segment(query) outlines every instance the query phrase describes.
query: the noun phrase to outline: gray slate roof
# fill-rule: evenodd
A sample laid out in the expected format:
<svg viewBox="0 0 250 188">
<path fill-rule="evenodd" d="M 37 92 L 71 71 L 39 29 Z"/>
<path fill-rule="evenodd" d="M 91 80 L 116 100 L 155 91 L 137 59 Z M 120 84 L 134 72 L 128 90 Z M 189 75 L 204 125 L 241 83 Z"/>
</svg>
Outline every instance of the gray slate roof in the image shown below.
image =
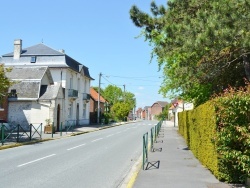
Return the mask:
<svg viewBox="0 0 250 188">
<path fill-rule="evenodd" d="M 16 90 L 17 96 L 19 98 L 24 98 L 29 99 L 34 98 L 32 99 L 37 98 L 35 99 L 39 98 L 40 83 L 39 81 L 35 82 L 34 81 L 30 82 L 20 81 L 22 82 L 19 82 L 13 85 L 9 88 L 9 93 L 11 93 L 11 90 L 14 89 Z"/>
<path fill-rule="evenodd" d="M 80 68 L 83 68 L 84 75 L 89 78 L 93 80 L 94 79 L 90 76 L 88 68 L 80 63 L 69 56 L 63 53 L 53 49 L 47 46 L 42 43 L 26 48 L 22 49 L 22 51 L 21 56 L 19 61 L 20 65 L 28 65 L 27 63 L 31 64 L 32 63 L 28 61 L 31 60 L 27 57 L 36 56 L 37 58 L 37 62 L 32 64 L 35 65 L 39 66 L 60 67 L 68 67 L 78 72 L 80 71 Z M 16 61 L 13 61 L 13 52 L 1 56 L 3 57 L 0 61 L 8 66 L 11 66 L 11 64 L 15 65 Z"/>
<path fill-rule="evenodd" d="M 58 95 L 60 87 L 60 84 L 56 84 L 54 85 L 42 85 L 40 93 L 40 97 L 39 100 L 45 100 L 56 99 L 56 98 Z"/>
<path fill-rule="evenodd" d="M 26 48 L 22 49 L 21 57 L 22 56 L 51 56 L 64 55 L 64 54 L 51 48 L 47 46 L 42 43 Z M 13 57 L 13 52 L 11 53 L 9 53 L 2 56 L 3 57 Z"/>
<path fill-rule="evenodd" d="M 12 72 L 7 72 L 6 75 L 9 78 L 13 80 L 18 80 L 16 79 L 24 80 L 28 80 L 26 79 L 33 80 L 39 79 L 41 80 L 46 72 L 48 67 L 36 67 L 32 66 L 34 67 L 13 67 L 11 71 Z M 52 78 L 53 77 L 49 78 L 52 79 Z M 53 81 L 52 82 L 53 84 Z"/>
<path fill-rule="evenodd" d="M 37 99 L 41 96 L 45 99 L 54 99 L 57 95 L 59 90 L 58 85 L 54 85 L 45 86 L 41 85 L 41 81 L 45 74 L 47 75 L 51 85 L 52 84 L 53 84 L 53 80 L 49 70 L 48 67 L 43 67 L 30 66 L 26 67 L 13 67 L 11 71 L 6 73 L 6 76 L 12 80 L 14 80 L 15 84 L 10 87 L 8 92 L 11 93 L 11 90 L 16 90 L 17 98 L 23 98 L 32 100 Z M 43 87 L 49 88 L 42 91 Z M 16 100 L 13 98 L 11 98 L 11 100 Z"/>
</svg>

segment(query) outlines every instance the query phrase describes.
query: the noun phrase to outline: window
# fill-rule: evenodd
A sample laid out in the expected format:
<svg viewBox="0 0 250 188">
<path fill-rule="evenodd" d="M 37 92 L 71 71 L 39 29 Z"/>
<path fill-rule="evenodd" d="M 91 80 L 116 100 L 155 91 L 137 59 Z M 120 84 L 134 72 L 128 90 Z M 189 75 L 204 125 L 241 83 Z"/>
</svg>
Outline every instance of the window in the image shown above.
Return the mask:
<svg viewBox="0 0 250 188">
<path fill-rule="evenodd" d="M 17 94 L 16 89 L 11 89 L 11 92 L 9 93 L 9 97 L 13 97 L 16 98 L 17 96 Z"/>
<path fill-rule="evenodd" d="M 77 89 L 79 92 L 80 88 L 80 79 L 78 77 L 77 84 Z"/>
<path fill-rule="evenodd" d="M 31 63 L 35 63 L 36 61 L 36 56 L 32 56 L 30 60 Z"/>
<path fill-rule="evenodd" d="M 70 88 L 68 89 L 73 89 L 73 78 L 71 76 L 70 80 L 70 84 L 69 82 L 70 85 Z"/>
<path fill-rule="evenodd" d="M 69 104 L 68 113 L 68 118 L 71 118 L 73 113 L 72 110 L 73 112 L 72 104 Z"/>
<path fill-rule="evenodd" d="M 86 116 L 86 104 L 83 104 L 83 117 L 85 120 Z"/>
</svg>

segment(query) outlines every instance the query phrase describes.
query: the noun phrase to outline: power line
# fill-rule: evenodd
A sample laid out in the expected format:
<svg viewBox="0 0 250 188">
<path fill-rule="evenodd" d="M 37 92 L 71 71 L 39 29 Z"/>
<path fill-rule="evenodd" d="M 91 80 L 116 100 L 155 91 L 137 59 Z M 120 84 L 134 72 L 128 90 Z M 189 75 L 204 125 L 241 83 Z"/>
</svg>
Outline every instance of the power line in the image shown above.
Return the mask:
<svg viewBox="0 0 250 188">
<path fill-rule="evenodd" d="M 122 85 L 118 85 L 111 82 L 106 78 L 103 76 L 101 77 L 111 84 L 117 86 L 124 86 Z"/>
<path fill-rule="evenodd" d="M 150 76 L 136 77 L 131 77 L 121 76 L 109 75 L 105 75 L 108 76 L 116 77 L 125 78 L 144 78 L 155 77 L 159 78 L 159 76 Z"/>
<path fill-rule="evenodd" d="M 142 78 L 146 78 L 153 77 L 162 78 L 158 76 L 154 76 L 142 77 L 127 77 L 119 76 L 105 75 L 108 77 L 114 77 L 128 79 L 138 80 L 142 81 L 153 82 L 158 82 L 160 81 L 153 80 L 139 79 Z"/>
</svg>

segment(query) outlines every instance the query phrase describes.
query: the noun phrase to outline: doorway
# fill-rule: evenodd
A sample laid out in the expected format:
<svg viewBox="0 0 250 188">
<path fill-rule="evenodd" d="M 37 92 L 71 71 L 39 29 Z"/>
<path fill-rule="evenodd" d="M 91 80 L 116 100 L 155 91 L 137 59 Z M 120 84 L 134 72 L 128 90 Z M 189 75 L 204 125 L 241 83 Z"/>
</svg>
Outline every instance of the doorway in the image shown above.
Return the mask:
<svg viewBox="0 0 250 188">
<path fill-rule="evenodd" d="M 60 129 L 60 104 L 58 104 L 57 109 L 57 131 L 61 130 Z"/>
<path fill-rule="evenodd" d="M 80 125 L 79 124 L 79 103 L 77 103 L 76 116 L 76 126 Z"/>
</svg>

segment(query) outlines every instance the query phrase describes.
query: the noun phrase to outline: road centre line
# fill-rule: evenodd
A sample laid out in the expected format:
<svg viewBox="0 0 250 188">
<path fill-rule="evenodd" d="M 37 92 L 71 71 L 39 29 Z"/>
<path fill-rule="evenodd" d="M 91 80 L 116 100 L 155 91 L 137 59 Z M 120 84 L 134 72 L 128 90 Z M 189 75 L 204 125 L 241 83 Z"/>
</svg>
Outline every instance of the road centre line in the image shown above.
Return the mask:
<svg viewBox="0 0 250 188">
<path fill-rule="evenodd" d="M 53 155 L 49 155 L 35 160 L 22 164 L 17 166 L 17 167 L 21 167 L 26 165 L 29 164 L 42 160 L 56 155 L 57 154 L 51 154 Z"/>
<path fill-rule="evenodd" d="M 111 134 L 105 137 L 108 137 L 106 138 L 113 136 L 115 134 Z"/>
<path fill-rule="evenodd" d="M 104 139 L 102 138 L 98 138 L 100 139 L 96 139 L 90 142 L 94 142 Z"/>
<path fill-rule="evenodd" d="M 67 149 L 68 151 L 82 146 L 87 145 L 85 143 L 80 145 Z"/>
</svg>

